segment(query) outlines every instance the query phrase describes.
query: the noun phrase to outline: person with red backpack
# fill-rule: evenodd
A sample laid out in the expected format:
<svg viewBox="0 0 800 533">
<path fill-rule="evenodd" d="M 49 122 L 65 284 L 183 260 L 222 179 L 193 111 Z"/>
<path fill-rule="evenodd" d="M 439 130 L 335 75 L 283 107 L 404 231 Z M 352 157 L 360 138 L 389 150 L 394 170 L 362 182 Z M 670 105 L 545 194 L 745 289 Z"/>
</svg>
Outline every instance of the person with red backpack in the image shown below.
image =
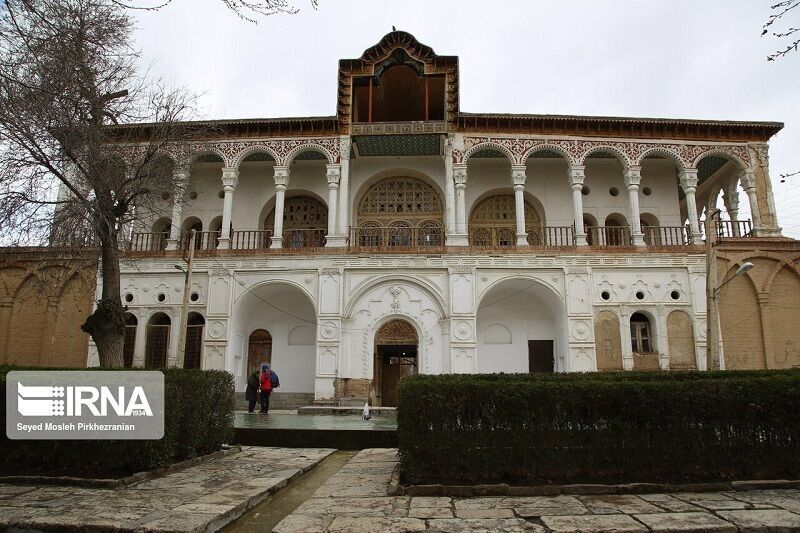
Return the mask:
<svg viewBox="0 0 800 533">
<path fill-rule="evenodd" d="M 268 414 L 270 396 L 273 390 L 279 387 L 280 385 L 277 373 L 271 370 L 269 364 L 264 363 L 261 368 L 260 381 L 260 394 L 261 408 L 260 413 Z"/>
</svg>

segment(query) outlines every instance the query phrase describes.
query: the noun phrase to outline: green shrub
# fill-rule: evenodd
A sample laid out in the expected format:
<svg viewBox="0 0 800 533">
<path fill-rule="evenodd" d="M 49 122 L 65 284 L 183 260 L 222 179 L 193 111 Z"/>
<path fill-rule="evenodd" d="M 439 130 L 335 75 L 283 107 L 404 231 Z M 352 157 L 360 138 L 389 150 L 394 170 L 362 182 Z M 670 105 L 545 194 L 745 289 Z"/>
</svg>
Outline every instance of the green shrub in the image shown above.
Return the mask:
<svg viewBox="0 0 800 533">
<path fill-rule="evenodd" d="M 611 483 L 638 482 L 678 482 L 765 478 L 798 478 L 800 467 L 800 370 L 781 371 L 519 374 L 416 376 L 402 379 L 398 390 L 398 433 L 402 476 L 405 482 L 460 484 L 507 482 L 528 484 L 588 482 Z"/>
<path fill-rule="evenodd" d="M 232 441 L 235 400 L 233 377 L 229 372 L 212 370 L 164 369 L 165 397 L 165 436 L 159 440 L 63 440 L 11 440 L 4 436 L 0 459 L 0 475 L 38 474 L 93 476 L 119 476 L 162 466 L 219 450 L 221 445 Z M 6 375 L 8 371 L 23 368 L 3 366 L 0 370 L 2 427 L 5 427 L 5 397 Z M 141 369 L 131 369 L 131 373 Z M 39 368 L 28 370 L 44 370 Z"/>
</svg>

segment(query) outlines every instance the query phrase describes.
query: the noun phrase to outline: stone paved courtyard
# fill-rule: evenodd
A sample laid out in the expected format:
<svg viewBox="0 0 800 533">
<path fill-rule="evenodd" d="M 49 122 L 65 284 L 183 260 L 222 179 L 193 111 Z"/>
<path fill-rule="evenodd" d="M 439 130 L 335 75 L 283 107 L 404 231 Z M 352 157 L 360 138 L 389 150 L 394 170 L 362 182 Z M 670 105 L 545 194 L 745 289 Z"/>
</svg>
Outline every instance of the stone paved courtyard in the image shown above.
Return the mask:
<svg viewBox="0 0 800 533">
<path fill-rule="evenodd" d="M 0 485 L 0 530 L 15 526 L 21 529 L 61 529 L 84 525 L 103 530 L 186 531 L 215 530 L 236 518 L 275 491 L 285 486 L 288 480 L 310 469 L 334 451 L 330 449 L 296 449 L 244 447 L 241 451 L 153 479 L 116 489 L 106 489 L 56 486 Z"/>
<path fill-rule="evenodd" d="M 280 523 L 274 531 L 282 533 L 298 532 L 415 531 L 471 532 L 475 531 L 530 532 L 700 532 L 769 532 L 800 531 L 800 491 L 794 490 L 618 495 L 527 497 L 480 497 L 464 498 L 387 496 L 391 474 L 397 462 L 396 450 L 374 449 L 361 452 L 317 490 L 314 495 Z"/>
<path fill-rule="evenodd" d="M 775 490 L 631 495 L 452 497 L 389 496 L 390 481 L 397 464 L 396 449 L 370 449 L 359 452 L 274 528 L 278 532 L 444 531 L 559 532 L 769 532 L 800 531 L 800 490 Z M 317 465 L 334 451 L 329 449 L 297 449 L 245 447 L 239 452 L 119 489 L 18 485 L 0 485 L 0 529 L 11 528 L 56 530 L 89 526 L 80 529 L 124 531 L 212 531 L 230 523 L 295 477 Z"/>
</svg>

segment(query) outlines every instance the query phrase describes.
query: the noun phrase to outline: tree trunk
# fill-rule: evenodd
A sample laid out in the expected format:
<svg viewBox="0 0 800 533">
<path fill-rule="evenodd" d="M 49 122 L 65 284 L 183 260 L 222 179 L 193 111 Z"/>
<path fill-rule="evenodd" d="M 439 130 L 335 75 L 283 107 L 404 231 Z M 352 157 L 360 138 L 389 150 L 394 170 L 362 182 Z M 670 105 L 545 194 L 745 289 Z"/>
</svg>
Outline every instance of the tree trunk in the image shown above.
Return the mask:
<svg viewBox="0 0 800 533">
<path fill-rule="evenodd" d="M 124 309 L 122 305 L 120 294 L 120 278 L 119 257 L 116 228 L 100 229 L 99 234 L 101 246 L 101 278 L 102 288 L 101 297 L 97 302 L 97 307 L 80 328 L 91 336 L 98 348 L 100 367 L 122 368 L 124 364 L 123 359 L 124 333 Z"/>
</svg>

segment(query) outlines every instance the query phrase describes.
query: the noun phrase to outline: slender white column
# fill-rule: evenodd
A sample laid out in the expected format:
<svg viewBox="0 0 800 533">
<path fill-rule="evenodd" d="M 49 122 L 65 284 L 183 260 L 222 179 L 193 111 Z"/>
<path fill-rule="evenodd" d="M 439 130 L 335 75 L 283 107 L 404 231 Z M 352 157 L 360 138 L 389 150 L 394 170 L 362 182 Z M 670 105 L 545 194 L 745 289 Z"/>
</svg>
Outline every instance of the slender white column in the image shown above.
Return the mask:
<svg viewBox="0 0 800 533">
<path fill-rule="evenodd" d="M 577 246 L 584 246 L 588 245 L 583 220 L 582 190 L 585 177 L 585 166 L 574 166 L 568 171 L 572 193 L 575 231 L 575 242 Z"/>
<path fill-rule="evenodd" d="M 190 173 L 188 169 L 181 167 L 176 167 L 173 171 L 173 178 L 175 185 L 173 196 L 173 203 L 172 216 L 169 236 L 166 248 L 168 250 L 177 250 L 181 239 L 181 230 L 183 199 L 183 192 L 185 187 L 189 180 Z"/>
<path fill-rule="evenodd" d="M 289 168 L 284 166 L 276 166 L 274 169 L 274 176 L 276 195 L 274 214 L 273 234 L 272 241 L 270 248 L 282 248 L 283 240 L 283 228 L 284 202 L 285 192 L 288 185 L 289 177 Z"/>
<path fill-rule="evenodd" d="M 690 226 L 690 239 L 691 243 L 696 244 L 700 243 L 702 239 L 702 235 L 699 228 L 699 219 L 695 194 L 698 181 L 698 172 L 696 168 L 687 168 L 682 171 L 679 180 L 680 185 L 684 192 L 686 205 L 687 215 Z"/>
<path fill-rule="evenodd" d="M 633 166 L 625 171 L 625 181 L 629 196 L 629 216 L 633 242 L 634 246 L 645 246 L 644 236 L 641 229 L 640 213 L 638 193 L 641 179 L 641 171 L 640 167 Z"/>
<path fill-rule="evenodd" d="M 339 211 L 337 217 L 338 233 L 346 242 L 349 238 L 350 233 L 349 220 L 349 172 L 350 158 L 351 140 L 349 136 L 340 136 L 340 172 L 338 196 L 338 207 Z"/>
<path fill-rule="evenodd" d="M 445 174 L 445 231 L 448 244 L 452 234 L 456 233 L 456 217 L 455 194 L 455 188 L 452 155 L 452 139 L 449 135 L 445 142 L 444 158 Z"/>
<path fill-rule="evenodd" d="M 238 183 L 239 172 L 236 168 L 230 167 L 226 167 L 222 169 L 222 179 L 224 195 L 222 221 L 220 236 L 217 249 L 230 249 L 231 235 L 230 235 L 233 201 L 233 195 Z"/>
<path fill-rule="evenodd" d="M 738 180 L 734 179 L 726 188 L 723 195 L 723 200 L 725 204 L 729 217 L 732 222 L 732 230 L 733 236 L 740 237 L 740 231 L 737 223 L 739 210 L 739 194 L 737 188 Z"/>
<path fill-rule="evenodd" d="M 466 197 L 465 193 L 467 177 L 467 168 L 466 164 L 454 165 L 453 171 L 455 195 L 455 234 L 450 240 L 450 244 L 456 246 L 466 246 L 469 244 L 466 217 Z"/>
<path fill-rule="evenodd" d="M 529 246 L 527 233 L 525 225 L 525 220 L 524 187 L 526 180 L 526 167 L 523 165 L 512 165 L 511 170 L 511 174 L 514 191 L 515 201 L 516 241 L 517 246 Z"/>
<path fill-rule="evenodd" d="M 761 218 L 759 209 L 758 202 L 755 178 L 754 174 L 752 170 L 745 170 L 740 175 L 740 179 L 742 186 L 748 196 L 751 212 L 753 228 L 753 232 L 755 236 L 761 236 L 762 230 Z"/>
<path fill-rule="evenodd" d="M 340 164 L 330 164 L 326 166 L 326 175 L 329 189 L 328 206 L 328 227 L 326 239 L 326 247 L 332 247 L 343 246 L 345 243 L 343 238 L 337 234 L 337 227 L 336 223 L 337 211 L 337 204 L 340 176 Z"/>
</svg>

